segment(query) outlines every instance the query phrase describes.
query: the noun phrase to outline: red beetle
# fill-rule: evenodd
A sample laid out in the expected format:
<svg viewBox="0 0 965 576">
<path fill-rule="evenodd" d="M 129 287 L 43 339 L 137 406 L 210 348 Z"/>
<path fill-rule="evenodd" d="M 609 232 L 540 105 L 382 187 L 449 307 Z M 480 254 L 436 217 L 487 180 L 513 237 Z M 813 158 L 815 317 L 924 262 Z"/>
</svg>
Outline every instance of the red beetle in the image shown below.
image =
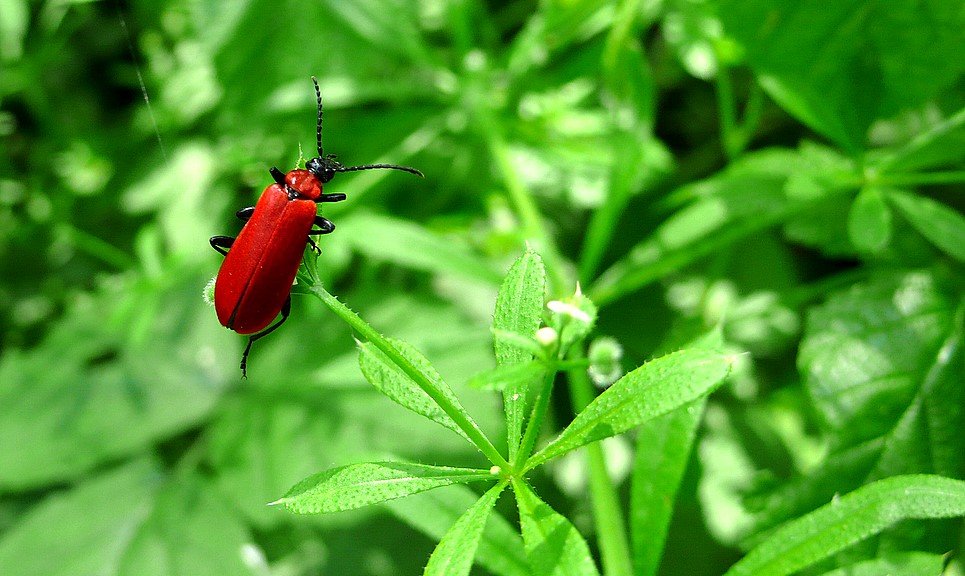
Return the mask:
<svg viewBox="0 0 965 576">
<path fill-rule="evenodd" d="M 324 155 L 322 147 L 322 107 L 320 91 L 316 78 L 312 76 L 317 98 L 317 157 L 308 161 L 305 169 L 296 169 L 284 174 L 274 167 L 269 170 L 275 182 L 266 188 L 256 206 L 244 208 L 237 212 L 237 217 L 246 222 L 237 238 L 226 236 L 213 236 L 209 241 L 212 247 L 225 256 L 216 280 L 214 301 L 218 317 L 222 325 L 241 334 L 251 334 L 241 360 L 240 366 L 244 377 L 252 343 L 277 329 L 289 317 L 291 304 L 291 289 L 307 243 L 317 251 L 318 247 L 309 235 L 329 234 L 336 228 L 331 221 L 317 214 L 317 203 L 345 201 L 346 195 L 322 193 L 323 184 L 329 182 L 336 173 L 373 169 L 397 169 L 424 176 L 419 170 L 398 165 L 380 164 L 346 167 L 336 161 L 334 155 Z"/>
</svg>

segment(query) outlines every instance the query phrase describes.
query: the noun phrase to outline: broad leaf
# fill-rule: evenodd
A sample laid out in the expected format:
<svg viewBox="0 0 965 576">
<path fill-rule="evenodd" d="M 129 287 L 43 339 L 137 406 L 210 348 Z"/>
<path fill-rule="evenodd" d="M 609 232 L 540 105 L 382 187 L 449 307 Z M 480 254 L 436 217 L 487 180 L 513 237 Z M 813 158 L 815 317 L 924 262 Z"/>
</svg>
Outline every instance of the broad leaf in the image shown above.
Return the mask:
<svg viewBox="0 0 965 576">
<path fill-rule="evenodd" d="M 957 3 L 943 0 L 881 4 L 872 0 L 847 0 L 830 4 L 822 0 L 806 0 L 788 3 L 777 0 L 722 0 L 717 8 L 726 33 L 739 43 L 763 87 L 777 102 L 803 122 L 850 150 L 859 150 L 864 147 L 867 129 L 875 118 L 892 116 L 905 109 L 918 107 L 954 81 L 965 68 L 962 60 L 947 57 L 965 51 L 965 38 L 960 32 L 965 26 L 965 14 Z"/>
<path fill-rule="evenodd" d="M 892 230 L 892 215 L 881 190 L 874 187 L 866 187 L 859 192 L 852 205 L 848 215 L 848 232 L 851 241 L 860 252 L 872 254 L 878 253 L 886 246 L 890 239 Z"/>
<path fill-rule="evenodd" d="M 927 472 L 954 475 L 963 463 L 960 441 L 963 428 L 961 373 L 965 358 L 962 346 L 961 313 L 957 311 L 959 297 L 936 277 L 924 271 L 875 277 L 863 284 L 833 295 L 825 305 L 811 309 L 797 362 L 814 403 L 838 450 L 879 438 L 886 440 L 874 475 L 885 476 L 903 473 Z"/>
<path fill-rule="evenodd" d="M 718 352 L 699 348 L 694 348 L 676 352 L 648 362 L 624 376 L 590 403 L 557 438 L 530 459 L 525 468 L 530 469 L 548 460 L 588 443 L 624 432 L 654 418 L 708 394 L 721 384 L 729 373 L 733 359 Z"/>
<path fill-rule="evenodd" d="M 309 477 L 292 487 L 286 495 L 272 504 L 283 504 L 289 511 L 300 514 L 328 513 L 355 509 L 451 484 L 494 479 L 488 470 L 482 470 L 389 462 L 355 464 L 328 470 Z"/>
<path fill-rule="evenodd" d="M 219 327 L 213 313 L 197 297 L 197 285 L 187 280 L 165 289 L 147 283 L 120 280 L 89 295 L 76 297 L 38 345 L 28 349 L 6 348 L 0 362 L 0 436 L 3 440 L 0 491 L 29 489 L 76 478 L 99 465 L 134 455 L 203 421 L 218 401 L 224 385 L 241 377 L 228 332 Z"/>
<path fill-rule="evenodd" d="M 241 551 L 251 544 L 251 535 L 217 493 L 201 478 L 189 475 L 167 480 L 156 466 L 144 461 L 137 461 L 47 497 L 7 528 L 0 540 L 0 565 L 4 574 L 55 576 L 101 575 L 106 576 L 134 576 L 144 574 L 210 576 L 229 574 L 255 574 L 243 561 Z"/>
</svg>

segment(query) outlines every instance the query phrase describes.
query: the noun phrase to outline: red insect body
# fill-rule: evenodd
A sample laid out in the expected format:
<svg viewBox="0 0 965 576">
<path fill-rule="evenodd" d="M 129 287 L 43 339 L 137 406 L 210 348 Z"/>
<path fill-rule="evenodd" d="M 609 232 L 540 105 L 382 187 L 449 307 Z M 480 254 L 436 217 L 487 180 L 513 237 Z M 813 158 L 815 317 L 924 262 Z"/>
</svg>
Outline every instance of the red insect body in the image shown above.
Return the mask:
<svg viewBox="0 0 965 576">
<path fill-rule="evenodd" d="M 301 195 L 291 200 L 284 187 L 276 183 L 267 187 L 257 204 L 251 218 L 232 245 L 220 269 L 215 286 L 215 302 L 219 320 L 222 325 L 241 334 L 251 334 L 263 330 L 277 317 L 288 298 L 316 215 L 316 200 L 321 193 L 321 183 L 307 170 L 293 170 L 286 175 L 285 182 Z"/>
<path fill-rule="evenodd" d="M 313 76 L 318 104 L 317 135 L 318 156 L 308 161 L 305 169 L 293 170 L 284 175 L 274 167 L 270 171 L 276 182 L 266 188 L 256 206 L 239 211 L 238 216 L 247 222 L 236 239 L 225 236 L 215 236 L 209 240 L 213 248 L 226 256 L 218 274 L 215 287 L 215 306 L 220 324 L 241 334 L 251 334 L 241 362 L 242 374 L 246 375 L 246 362 L 252 343 L 279 327 L 289 315 L 291 287 L 297 273 L 310 234 L 326 234 L 334 231 L 334 223 L 317 215 L 317 203 L 344 201 L 345 194 L 322 194 L 322 188 L 336 173 L 373 169 L 397 169 L 423 176 L 417 169 L 388 164 L 380 164 L 346 167 L 322 152 L 321 129 L 322 110 L 320 90 Z M 272 324 L 280 313 L 281 319 Z"/>
</svg>

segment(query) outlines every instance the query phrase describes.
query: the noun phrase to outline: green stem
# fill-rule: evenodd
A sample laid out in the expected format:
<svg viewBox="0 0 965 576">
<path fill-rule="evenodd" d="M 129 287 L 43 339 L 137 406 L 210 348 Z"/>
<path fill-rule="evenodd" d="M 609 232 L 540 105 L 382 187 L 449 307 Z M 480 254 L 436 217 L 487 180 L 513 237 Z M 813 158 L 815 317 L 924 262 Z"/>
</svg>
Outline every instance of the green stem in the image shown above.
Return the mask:
<svg viewBox="0 0 965 576">
<path fill-rule="evenodd" d="M 541 253 L 549 273 L 551 283 L 550 294 L 559 294 L 568 283 L 561 264 L 562 258 L 553 240 L 543 224 L 542 217 L 530 191 L 525 186 L 515 166 L 511 160 L 507 145 L 499 134 L 494 120 L 484 111 L 480 111 L 478 115 L 492 156 L 501 176 L 515 210 L 522 222 L 525 237 L 535 244 L 534 248 Z"/>
<path fill-rule="evenodd" d="M 311 292 L 324 302 L 332 311 L 353 328 L 356 332 L 386 355 L 392 362 L 410 378 L 427 394 L 431 397 L 490 461 L 504 470 L 510 470 L 510 465 L 473 421 L 467 418 L 462 410 L 441 394 L 428 378 L 405 358 L 393 345 L 355 313 L 324 289 L 317 281 L 311 288 Z"/>
<path fill-rule="evenodd" d="M 550 370 L 545 376 L 542 387 L 536 400 L 522 440 L 513 463 L 513 470 L 520 470 L 525 462 L 532 452 L 540 429 L 548 411 L 556 371 Z"/>
<path fill-rule="evenodd" d="M 726 157 L 730 160 L 735 159 L 740 153 L 740 136 L 738 132 L 736 113 L 736 106 L 734 101 L 732 83 L 727 69 L 721 64 L 715 76 L 717 101 L 720 118 L 721 143 Z"/>
<path fill-rule="evenodd" d="M 90 255 L 119 270 L 127 270 L 137 266 L 137 261 L 127 253 L 119 249 L 95 235 L 68 224 L 62 226 L 58 229 L 80 252 Z"/>
<path fill-rule="evenodd" d="M 631 554 L 619 497 L 616 488 L 608 475 L 603 447 L 599 441 L 585 446 L 588 461 L 590 490 L 596 528 L 604 572 L 608 576 L 631 576 L 633 572 Z M 568 372 L 574 412 L 578 414 L 595 399 L 595 390 L 585 371 L 573 369 Z M 582 358 L 582 351 L 575 348 L 571 358 Z"/>
</svg>

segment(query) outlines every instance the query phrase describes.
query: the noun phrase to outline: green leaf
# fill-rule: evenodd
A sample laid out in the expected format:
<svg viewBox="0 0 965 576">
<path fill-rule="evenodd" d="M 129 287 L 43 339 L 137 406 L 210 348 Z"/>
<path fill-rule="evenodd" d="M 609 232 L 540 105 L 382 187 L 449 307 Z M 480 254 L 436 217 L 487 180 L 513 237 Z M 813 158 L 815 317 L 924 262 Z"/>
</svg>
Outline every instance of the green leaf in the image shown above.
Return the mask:
<svg viewBox="0 0 965 576">
<path fill-rule="evenodd" d="M 159 472 L 152 464 L 141 461 L 81 484 L 71 490 L 47 498 L 5 531 L 0 542 L 0 565 L 9 573 L 51 576 L 110 573 L 118 561 L 121 551 L 116 549 L 116 543 L 128 541 L 132 529 L 142 524 L 150 513 L 151 502 L 158 485 L 152 478 Z"/>
<path fill-rule="evenodd" d="M 306 478 L 292 487 L 286 495 L 272 504 L 283 504 L 289 511 L 300 514 L 328 513 L 355 509 L 416 493 L 451 484 L 494 479 L 489 470 L 483 470 L 391 462 L 376 462 L 349 465 L 328 470 Z"/>
<path fill-rule="evenodd" d="M 180 477 L 168 482 L 159 468 L 141 459 L 46 497 L 6 529 L 0 541 L 0 564 L 4 573 L 26 576 L 131 575 L 144 574 L 213 576 L 227 574 L 254 574 L 243 562 L 239 552 L 252 536 L 217 493 L 197 476 Z"/>
<path fill-rule="evenodd" d="M 585 540 L 571 523 L 539 498 L 525 482 L 514 480 L 513 485 L 519 509 L 521 527 L 528 560 L 533 574 L 544 576 L 583 576 L 599 574 Z"/>
<path fill-rule="evenodd" d="M 185 573 L 194 576 L 222 576 L 226 574 L 258 574 L 257 565 L 253 565 L 247 556 L 257 550 L 252 534 L 230 506 L 226 506 L 222 495 L 198 475 L 187 477 L 172 477 L 158 494 L 151 510 L 151 515 L 132 539 L 117 574 L 133 575 L 150 574 L 177 576 Z M 117 544 L 109 543 L 109 548 Z"/>
<path fill-rule="evenodd" d="M 852 204 L 848 217 L 848 231 L 851 242 L 860 252 L 875 254 L 883 250 L 890 240 L 892 229 L 892 215 L 881 190 L 875 187 L 865 187 L 860 191 Z"/>
<path fill-rule="evenodd" d="M 588 443 L 621 433 L 712 392 L 729 374 L 733 358 L 714 351 L 701 348 L 693 348 L 672 353 L 648 362 L 624 376 L 590 403 L 559 436 L 527 462 L 526 469 L 530 469 L 555 457 Z"/>
<path fill-rule="evenodd" d="M 703 412 L 705 401 L 701 399 L 643 423 L 637 433 L 635 458 L 630 493 L 630 510 L 629 514 L 635 571 L 635 576 L 651 576 L 657 574 L 664 549 L 668 530 L 675 506 L 677 493 L 691 455 L 694 440 Z"/>
<path fill-rule="evenodd" d="M 959 378 L 965 361 L 962 345 L 962 317 L 955 288 L 946 288 L 941 281 L 929 272 L 879 275 L 866 282 L 832 295 L 826 304 L 813 308 L 808 318 L 797 362 L 814 407 L 839 450 L 878 438 L 885 440 L 885 452 L 875 462 L 881 476 L 928 471 L 954 476 L 964 457 L 958 447 L 964 423 L 960 408 L 963 393 Z"/>
<path fill-rule="evenodd" d="M 944 118 L 909 140 L 905 145 L 885 152 L 877 158 L 871 158 L 873 168 L 885 174 L 921 171 L 960 163 L 965 156 L 965 107 L 948 117 Z"/>
<path fill-rule="evenodd" d="M 502 366 L 476 374 L 469 380 L 468 385 L 475 388 L 503 391 L 509 386 L 526 387 L 534 380 L 542 377 L 546 370 L 545 365 L 539 361 L 533 360 L 526 363 Z"/>
<path fill-rule="evenodd" d="M 946 561 L 944 555 L 919 552 L 885 553 L 881 558 L 860 562 L 824 573 L 820 576 L 908 576 L 939 575 L 943 573 Z"/>
<path fill-rule="evenodd" d="M 488 491 L 452 525 L 433 552 L 425 569 L 424 575 L 457 576 L 469 574 L 485 525 L 499 496 L 508 484 L 501 482 Z"/>
<path fill-rule="evenodd" d="M 76 478 L 96 466 L 141 452 L 156 442 L 168 438 L 202 422 L 218 401 L 225 383 L 237 379 L 237 359 L 228 333 L 219 326 L 212 310 L 199 301 L 196 281 L 180 270 L 183 280 L 163 289 L 146 281 L 135 282 L 120 278 L 93 293 L 72 298 L 61 320 L 51 325 L 42 342 L 25 350 L 9 347 L 0 360 L 0 436 L 3 440 L 3 463 L 0 467 L 0 489 L 26 489 Z M 217 354 L 216 345 L 226 350 Z"/>
<path fill-rule="evenodd" d="M 487 261 L 479 256 L 457 238 L 445 237 L 411 221 L 369 213 L 360 213 L 347 217 L 338 223 L 340 227 L 352 231 L 345 239 L 356 251 L 378 261 L 387 261 L 402 267 L 440 274 L 447 274 L 491 284 L 500 281 L 500 276 Z"/>
<path fill-rule="evenodd" d="M 383 353 L 370 342 L 358 344 L 360 369 L 368 381 L 380 391 L 398 404 L 432 420 L 466 437 L 465 433 L 457 425 L 428 394 Z M 435 388 L 455 406 L 464 412 L 457 398 L 426 357 L 406 342 L 394 339 L 387 339 L 410 363 L 430 381 Z"/>
<path fill-rule="evenodd" d="M 545 292 L 545 269 L 539 254 L 530 248 L 529 248 L 513 263 L 501 285 L 497 295 L 493 325 L 495 337 L 494 344 L 497 363 L 501 365 L 508 365 L 526 362 L 531 359 L 531 354 L 519 348 L 514 342 L 500 337 L 503 331 L 531 338 L 540 326 Z"/>
<path fill-rule="evenodd" d="M 965 262 L 965 218 L 960 213 L 937 201 L 910 193 L 893 190 L 888 195 L 889 199 L 895 204 L 902 214 L 923 236 L 940 249 L 960 262 Z"/>
<path fill-rule="evenodd" d="M 850 177 L 852 163 L 835 151 L 807 144 L 799 151 L 768 149 L 746 155 L 722 172 L 708 179 L 682 187 L 674 191 L 667 203 L 675 210 L 651 235 L 638 243 L 622 258 L 601 274 L 587 292 L 592 301 L 601 306 L 683 268 L 703 257 L 718 253 L 725 248 L 758 232 L 783 223 L 834 198 L 843 181 Z M 788 189 L 792 180 L 808 182 L 812 186 L 808 194 L 795 193 Z"/>
<path fill-rule="evenodd" d="M 957 78 L 965 68 L 965 62 L 947 57 L 965 51 L 965 38 L 959 31 L 965 27 L 965 14 L 956 3 L 938 0 L 883 5 L 873 0 L 852 0 L 831 4 L 821 0 L 806 0 L 790 3 L 779 0 L 721 0 L 717 11 L 727 34 L 741 45 L 748 62 L 771 97 L 801 121 L 853 152 L 864 148 L 867 130 L 873 119 L 892 116 L 905 109 L 917 108 Z"/>
<path fill-rule="evenodd" d="M 533 249 L 528 248 L 510 268 L 498 291 L 494 314 L 494 345 L 497 363 L 501 367 L 528 363 L 534 358 L 529 351 L 515 344 L 512 338 L 507 338 L 502 334 L 509 333 L 527 337 L 533 337 L 540 325 L 545 295 L 546 274 L 542 259 Z M 536 379 L 513 381 L 503 389 L 504 409 L 506 413 L 507 432 L 510 462 L 514 458 L 521 439 L 522 427 L 528 411 L 529 401 L 528 388 Z"/>
<path fill-rule="evenodd" d="M 445 489 L 422 493 L 409 497 L 388 502 L 385 506 L 401 520 L 435 540 L 442 540 L 456 522 L 467 510 L 477 504 L 480 497 L 465 485 L 454 485 Z M 517 526 L 511 525 L 501 514 L 490 514 L 479 543 L 476 563 L 501 576 L 531 576 L 525 555 L 522 539 Z"/>
<path fill-rule="evenodd" d="M 725 576 L 748 576 L 764 574 L 775 576 L 791 574 L 822 560 L 903 520 L 947 518 L 965 515 L 965 482 L 937 476 L 911 475 L 888 478 L 865 486 L 779 528 L 765 541 L 753 549 L 727 572 Z"/>
</svg>

